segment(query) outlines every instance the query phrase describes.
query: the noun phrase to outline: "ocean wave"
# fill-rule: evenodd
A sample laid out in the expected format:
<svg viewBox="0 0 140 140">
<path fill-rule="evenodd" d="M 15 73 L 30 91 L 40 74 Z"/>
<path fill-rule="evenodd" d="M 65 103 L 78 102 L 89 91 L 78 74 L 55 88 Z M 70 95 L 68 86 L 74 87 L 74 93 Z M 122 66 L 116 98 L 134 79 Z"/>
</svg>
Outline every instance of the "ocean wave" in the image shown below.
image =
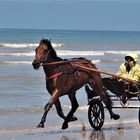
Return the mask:
<svg viewBox="0 0 140 140">
<path fill-rule="evenodd" d="M 82 105 L 84 106 L 80 106 L 78 109 L 78 110 L 83 112 L 87 112 L 89 107 L 86 105 Z M 133 108 L 125 108 L 125 110 L 133 110 L 137 111 L 140 106 L 138 105 L 140 104 L 134 105 L 134 104 L 130 106 Z M 122 105 L 121 104 L 120 106 L 120 101 L 118 101 L 119 104 L 116 105 L 115 103 L 115 107 L 118 107 L 118 110 L 121 110 L 122 109 Z M 70 108 L 71 110 L 71 106 L 69 105 L 64 105 L 64 108 L 69 110 Z"/>
<path fill-rule="evenodd" d="M 27 64 L 31 65 L 32 63 L 32 61 L 0 61 L 0 64 L 17 64 L 15 65 L 20 64 Z"/>
<path fill-rule="evenodd" d="M 32 63 L 32 61 L 0 61 L 0 65 L 5 64 L 6 64 L 19 65 L 17 64 L 21 65 L 19 64 L 24 64 L 31 65 Z M 97 64 L 95 63 L 100 63 L 102 61 L 100 60 L 92 60 L 92 63 Z"/>
<path fill-rule="evenodd" d="M 31 48 L 36 47 L 40 44 L 36 43 L 17 43 L 19 44 L 15 43 L 0 43 L 0 46 L 6 48 Z M 52 43 L 52 46 L 55 48 L 60 47 L 64 45 L 63 43 Z"/>
<path fill-rule="evenodd" d="M 130 51 L 76 51 L 62 50 L 58 50 L 57 53 L 58 55 L 63 56 L 78 56 L 76 55 L 81 56 L 96 56 L 111 55 L 115 55 L 113 54 L 118 55 L 125 55 L 129 53 Z M 131 52 L 136 53 L 139 55 L 140 55 L 140 51 L 131 51 Z"/>
<path fill-rule="evenodd" d="M 35 52 L 22 52 L 18 53 L 17 51 L 17 53 L 13 53 L 9 52 L 10 53 L 5 52 L 4 53 L 0 53 L 0 56 L 34 56 L 35 54 Z"/>
<path fill-rule="evenodd" d="M 39 108 L 23 108 L 9 109 L 0 109 L 0 113 L 2 114 L 9 113 L 26 113 L 33 112 L 31 113 L 38 112 L 42 112 L 43 108 L 42 110 L 42 107 L 37 107 Z"/>
<path fill-rule="evenodd" d="M 111 63 L 116 62 L 121 62 L 124 60 L 114 59 L 93 59 L 95 60 L 91 60 L 93 64 L 95 64 L 103 62 L 110 62 L 108 63 L 113 62 Z M 32 61 L 0 61 L 0 64 L 11 64 L 16 65 L 14 64 L 18 65 L 19 63 L 19 65 L 22 64 L 27 64 L 31 65 L 32 63 Z"/>
<path fill-rule="evenodd" d="M 56 51 L 59 56 L 96 56 L 111 55 L 125 55 L 131 51 L 76 51 L 62 50 L 58 50 Z M 17 52 L 12 53 L 14 52 L 7 52 L 9 53 L 5 52 L 1 52 L 0 54 L 1 56 L 5 55 L 12 56 L 34 56 L 35 54 L 35 52 L 33 51 L 29 52 L 19 52 L 21 53 Z M 132 51 L 130 52 L 137 53 L 139 55 L 140 55 L 140 51 Z"/>
<path fill-rule="evenodd" d="M 110 54 L 115 55 L 113 54 L 121 55 L 125 55 L 131 52 L 129 51 L 104 51 L 105 56 L 107 53 L 107 55 Z M 140 51 L 130 51 L 139 55 L 140 55 Z"/>
<path fill-rule="evenodd" d="M 101 56 L 105 54 L 103 51 L 74 51 L 62 50 L 58 50 L 57 53 L 58 55 L 63 56 Z"/>
</svg>

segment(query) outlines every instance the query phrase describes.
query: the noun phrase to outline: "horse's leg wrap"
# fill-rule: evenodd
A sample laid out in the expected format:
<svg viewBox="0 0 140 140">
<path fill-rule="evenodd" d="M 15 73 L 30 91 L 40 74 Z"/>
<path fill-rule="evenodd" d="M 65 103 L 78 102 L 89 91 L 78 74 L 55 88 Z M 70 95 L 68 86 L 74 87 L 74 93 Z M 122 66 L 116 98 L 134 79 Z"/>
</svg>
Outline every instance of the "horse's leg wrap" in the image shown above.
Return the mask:
<svg viewBox="0 0 140 140">
<path fill-rule="evenodd" d="M 43 129 L 44 125 L 45 121 L 46 121 L 46 117 L 48 112 L 52 106 L 52 104 L 51 99 L 45 106 L 44 111 L 45 109 L 45 111 L 42 118 L 41 117 L 41 122 L 36 126 L 38 127 L 42 127 Z"/>
<path fill-rule="evenodd" d="M 44 108 L 45 112 L 47 111 L 48 112 L 52 106 L 52 104 L 50 100 L 45 106 Z"/>
</svg>

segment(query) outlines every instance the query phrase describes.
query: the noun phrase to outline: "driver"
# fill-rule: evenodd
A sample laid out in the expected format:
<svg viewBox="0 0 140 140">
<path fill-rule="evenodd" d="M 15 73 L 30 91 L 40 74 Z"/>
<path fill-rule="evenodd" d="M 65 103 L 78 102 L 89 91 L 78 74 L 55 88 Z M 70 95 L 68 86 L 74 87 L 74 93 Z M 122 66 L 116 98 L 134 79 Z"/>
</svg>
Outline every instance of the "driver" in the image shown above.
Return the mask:
<svg viewBox="0 0 140 140">
<path fill-rule="evenodd" d="M 128 53 L 125 57 L 125 62 L 122 64 L 121 65 L 117 74 L 118 75 L 123 77 L 126 78 L 133 80 L 137 82 L 140 82 L 140 66 L 136 63 L 138 60 L 138 55 L 134 53 Z"/>
<path fill-rule="evenodd" d="M 118 75 L 122 77 L 130 79 L 134 81 L 134 83 L 132 83 L 124 82 L 125 93 L 129 93 L 134 95 L 135 94 L 139 94 L 136 96 L 139 96 L 140 94 L 140 67 L 137 63 L 138 59 L 138 55 L 134 53 L 128 53 L 125 57 L 125 61 L 122 65 L 121 63 L 119 70 L 117 74 Z M 126 103 L 126 96 L 124 95 L 122 95 L 121 98 L 124 104 Z"/>
</svg>

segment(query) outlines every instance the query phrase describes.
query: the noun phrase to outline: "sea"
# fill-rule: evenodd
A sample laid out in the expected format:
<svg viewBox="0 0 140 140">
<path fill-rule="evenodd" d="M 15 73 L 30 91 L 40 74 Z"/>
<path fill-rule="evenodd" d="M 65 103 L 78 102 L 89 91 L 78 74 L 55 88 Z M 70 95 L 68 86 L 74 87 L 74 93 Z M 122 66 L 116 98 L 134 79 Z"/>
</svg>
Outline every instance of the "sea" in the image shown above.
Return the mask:
<svg viewBox="0 0 140 140">
<path fill-rule="evenodd" d="M 26 29 L 0 29 L 0 129 L 7 128 L 35 127 L 40 120 L 42 116 L 43 112 L 43 108 L 50 98 L 48 91 L 46 89 L 45 80 L 45 76 L 42 67 L 38 70 L 34 70 L 32 66 L 32 61 L 34 60 L 35 52 L 35 48 L 39 45 L 39 41 L 43 38 L 50 39 L 54 48 L 56 51 L 59 57 L 68 59 L 82 57 L 90 60 L 95 64 L 98 69 L 101 69 L 115 74 L 118 70 L 120 64 L 124 62 L 124 57 L 127 53 L 132 52 L 136 53 L 140 56 L 140 31 L 111 31 L 69 30 Z M 77 91 L 77 99 L 79 103 L 79 108 L 76 113 L 80 122 L 85 123 L 85 117 L 88 122 L 88 105 L 87 96 L 84 87 Z M 120 113 L 121 120 L 117 121 L 119 124 L 131 122 L 138 123 L 138 110 L 127 109 L 123 109 L 117 110 L 113 110 Z M 48 114 L 48 120 L 46 124 L 50 121 L 50 125 L 56 125 L 56 127 L 61 128 L 60 124 L 57 123 L 63 121 L 59 117 L 54 121 L 55 123 L 51 122 L 52 118 L 57 115 L 54 105 Z M 68 96 L 64 96 L 60 98 L 65 115 L 70 109 L 71 105 Z M 115 121 L 109 119 L 108 112 L 106 114 L 107 118 L 106 123 L 110 124 Z M 110 77 L 107 75 L 103 75 L 102 73 L 101 77 Z M 140 61 L 137 62 L 140 64 Z M 79 115 L 82 113 L 83 115 Z M 74 125 L 76 125 L 76 121 Z"/>
</svg>

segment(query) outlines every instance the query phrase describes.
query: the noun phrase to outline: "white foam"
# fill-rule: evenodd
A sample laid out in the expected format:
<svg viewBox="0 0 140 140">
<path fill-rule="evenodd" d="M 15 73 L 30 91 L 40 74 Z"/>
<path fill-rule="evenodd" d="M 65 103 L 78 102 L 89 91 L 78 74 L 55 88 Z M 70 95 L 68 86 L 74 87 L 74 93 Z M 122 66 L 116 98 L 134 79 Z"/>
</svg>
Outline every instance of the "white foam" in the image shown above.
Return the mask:
<svg viewBox="0 0 140 140">
<path fill-rule="evenodd" d="M 0 53 L 0 55 L 6 56 L 4 55 L 9 56 L 34 56 L 35 54 L 35 52 L 23 52 L 19 53 Z"/>
<path fill-rule="evenodd" d="M 8 48 L 25 48 L 29 47 L 30 48 L 36 46 L 37 48 L 38 44 L 28 43 L 22 44 L 8 43 L 1 43 L 0 45 L 5 47 Z"/>
<path fill-rule="evenodd" d="M 0 61 L 1 64 L 32 64 L 32 61 Z M 93 64 L 98 63 L 102 61 L 99 60 L 92 60 L 92 63 L 95 63 Z"/>
<path fill-rule="evenodd" d="M 58 50 L 57 53 L 58 55 L 63 56 L 100 56 L 104 55 L 104 52 L 100 51 L 76 51 L 62 50 Z"/>
<path fill-rule="evenodd" d="M 31 48 L 36 47 L 40 44 L 36 43 L 0 43 L 0 46 L 2 46 L 6 48 Z M 63 46 L 65 44 L 61 43 L 63 44 L 59 43 L 52 43 L 52 45 L 54 48 Z"/>
<path fill-rule="evenodd" d="M 105 54 L 113 54 L 111 55 L 116 54 L 125 55 L 129 53 L 130 51 L 104 51 Z M 137 54 L 140 55 L 140 51 L 131 51 L 132 52 Z"/>
<path fill-rule="evenodd" d="M 94 64 L 100 63 L 102 61 L 98 59 L 96 60 L 92 60 L 90 61 Z"/>
<path fill-rule="evenodd" d="M 2 61 L 3 64 L 32 64 L 32 62 L 30 61 Z"/>
<path fill-rule="evenodd" d="M 125 55 L 129 53 L 130 51 L 76 51 L 62 50 L 58 50 L 57 53 L 58 55 L 63 56 L 96 56 L 111 55 L 115 55 L 113 54 L 118 55 Z M 131 51 L 132 52 L 137 54 L 140 55 L 140 51 Z"/>
<path fill-rule="evenodd" d="M 125 55 L 131 51 L 76 51 L 62 50 L 58 50 L 56 51 L 59 57 L 60 56 L 75 56 L 73 57 L 82 56 L 96 56 L 111 55 L 115 55 L 113 54 L 118 55 Z M 35 54 L 35 52 L 33 51 L 29 52 L 20 52 L 22 53 L 15 52 L 17 53 L 13 52 L 15 53 L 10 52 L 6 53 L 8 52 L 4 52 L 0 53 L 0 55 L 17 56 L 34 56 Z M 139 55 L 140 55 L 140 51 L 132 51 L 130 52 L 137 53 Z"/>
</svg>

